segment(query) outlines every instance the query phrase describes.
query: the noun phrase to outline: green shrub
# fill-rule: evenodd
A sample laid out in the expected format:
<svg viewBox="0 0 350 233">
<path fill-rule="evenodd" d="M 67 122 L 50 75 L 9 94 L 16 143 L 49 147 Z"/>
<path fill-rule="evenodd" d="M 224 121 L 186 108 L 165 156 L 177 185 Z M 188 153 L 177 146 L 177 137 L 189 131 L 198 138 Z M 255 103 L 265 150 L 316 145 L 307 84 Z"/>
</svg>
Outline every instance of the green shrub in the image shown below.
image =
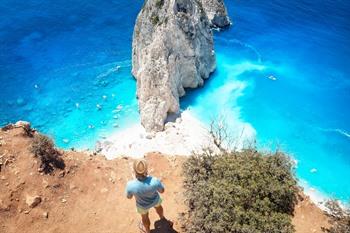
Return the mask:
<svg viewBox="0 0 350 233">
<path fill-rule="evenodd" d="M 151 21 L 154 27 L 155 26 L 160 22 L 158 15 L 152 15 L 151 17 Z"/>
<path fill-rule="evenodd" d="M 333 200 L 326 202 L 326 206 L 328 209 L 328 214 L 330 221 L 331 227 L 328 229 L 323 229 L 324 232 L 331 233 L 350 233 L 350 209 L 344 209 L 340 206 L 338 202 L 334 200 Z"/>
<path fill-rule="evenodd" d="M 48 137 L 44 135 L 40 134 L 36 134 L 32 142 L 31 147 L 31 151 L 40 161 L 41 162 L 40 167 L 43 172 L 47 173 L 51 173 L 54 169 L 55 168 L 64 169 L 65 165 L 61 157 L 60 159 L 60 154 L 56 149 L 52 140 Z"/>
<path fill-rule="evenodd" d="M 164 3 L 164 0 L 156 0 L 156 3 L 155 3 L 157 7 L 158 9 L 159 7 L 159 9 L 163 7 Z"/>
<path fill-rule="evenodd" d="M 221 155 L 214 156 L 209 153 L 202 155 L 193 155 L 184 163 L 184 172 L 185 178 L 184 183 L 186 200 L 188 205 L 187 221 L 184 225 L 185 232 L 194 233 L 226 233 L 230 232 L 239 233 L 286 233 L 295 232 L 291 222 L 291 217 L 296 201 L 297 185 L 292 168 L 292 164 L 286 156 L 280 153 L 272 155 L 263 155 L 253 150 L 246 150 L 241 152 L 225 153 Z"/>
</svg>

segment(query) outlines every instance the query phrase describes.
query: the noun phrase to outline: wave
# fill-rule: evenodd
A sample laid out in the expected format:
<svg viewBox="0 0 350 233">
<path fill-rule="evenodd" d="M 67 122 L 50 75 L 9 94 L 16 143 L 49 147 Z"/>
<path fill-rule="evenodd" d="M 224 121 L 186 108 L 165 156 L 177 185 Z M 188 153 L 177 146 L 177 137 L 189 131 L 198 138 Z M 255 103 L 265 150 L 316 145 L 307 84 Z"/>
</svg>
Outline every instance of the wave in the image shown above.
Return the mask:
<svg viewBox="0 0 350 233">
<path fill-rule="evenodd" d="M 340 129 L 334 129 L 334 131 L 350 139 L 350 133 L 347 132 L 347 131 Z"/>
<path fill-rule="evenodd" d="M 237 39 L 231 39 L 225 40 L 221 38 L 216 38 L 216 40 L 223 41 L 227 43 L 228 44 L 237 44 L 252 51 L 257 57 L 257 62 L 260 63 L 262 62 L 262 56 L 258 50 L 253 46 L 247 43 L 241 41 Z"/>
<path fill-rule="evenodd" d="M 331 129 L 333 128 L 329 129 L 319 128 L 321 131 L 328 132 L 334 132 L 339 134 L 349 139 L 350 139 L 350 133 L 343 129 L 338 129 L 340 128 Z"/>
<path fill-rule="evenodd" d="M 97 79 L 103 78 L 108 76 L 114 73 L 119 71 L 119 69 L 126 67 L 130 67 L 131 63 L 130 64 L 130 60 L 126 60 L 124 61 L 115 63 L 111 63 L 103 65 L 104 66 L 110 66 L 112 65 L 113 67 L 108 69 L 105 71 L 96 76 Z"/>
</svg>

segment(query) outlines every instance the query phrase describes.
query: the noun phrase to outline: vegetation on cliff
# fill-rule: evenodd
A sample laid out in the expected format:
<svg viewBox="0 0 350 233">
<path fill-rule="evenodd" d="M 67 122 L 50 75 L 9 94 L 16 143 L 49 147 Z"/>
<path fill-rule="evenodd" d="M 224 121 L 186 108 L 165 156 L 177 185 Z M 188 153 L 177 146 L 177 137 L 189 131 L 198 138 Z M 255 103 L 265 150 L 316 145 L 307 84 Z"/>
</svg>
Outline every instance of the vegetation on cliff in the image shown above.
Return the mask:
<svg viewBox="0 0 350 233">
<path fill-rule="evenodd" d="M 350 209 L 346 209 L 341 207 L 338 201 L 334 200 L 333 200 L 326 202 L 326 206 L 328 210 L 328 214 L 330 221 L 331 227 L 328 229 L 323 229 L 324 232 L 329 233 L 349 233 L 350 231 Z"/>
<path fill-rule="evenodd" d="M 47 136 L 39 133 L 35 135 L 31 145 L 31 151 L 34 155 L 36 157 L 40 160 L 41 164 L 40 165 L 40 170 L 46 173 L 51 173 L 54 169 L 55 168 L 64 169 L 65 165 L 63 159 L 60 157 L 61 155 L 57 149 L 55 147 L 53 140 Z"/>
<path fill-rule="evenodd" d="M 223 153 L 222 155 L 214 156 L 209 152 L 201 155 L 194 155 L 187 160 L 184 165 L 184 174 L 185 178 L 184 183 L 186 200 L 189 208 L 188 211 L 187 221 L 184 226 L 186 232 L 193 233 L 205 232 L 218 233 L 226 232 L 245 233 L 249 232 L 260 233 L 286 233 L 295 232 L 291 220 L 293 210 L 297 200 L 297 183 L 293 173 L 293 167 L 289 158 L 281 153 L 270 154 L 264 155 L 254 150 L 250 149 L 241 152 Z"/>
</svg>

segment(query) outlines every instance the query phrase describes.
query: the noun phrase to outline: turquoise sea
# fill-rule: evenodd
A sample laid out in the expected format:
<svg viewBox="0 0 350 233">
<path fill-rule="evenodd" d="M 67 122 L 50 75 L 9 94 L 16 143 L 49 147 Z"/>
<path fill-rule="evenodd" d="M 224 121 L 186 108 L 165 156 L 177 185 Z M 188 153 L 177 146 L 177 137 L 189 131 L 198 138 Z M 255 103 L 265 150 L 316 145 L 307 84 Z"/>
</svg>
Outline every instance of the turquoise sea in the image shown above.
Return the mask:
<svg viewBox="0 0 350 233">
<path fill-rule="evenodd" d="M 215 32 L 215 48 L 218 62 L 216 71 L 202 88 L 189 92 L 181 101 L 182 108 L 190 108 L 204 122 L 209 122 L 212 117 L 223 114 L 232 127 L 241 122 L 252 127 L 256 133 L 258 148 L 271 149 L 281 148 L 289 153 L 298 161 L 296 173 L 301 181 L 329 196 L 350 201 L 350 42 L 350 2 L 337 0 L 256 1 L 225 0 L 233 25 L 232 27 L 222 32 Z M 32 122 L 33 126 L 53 137 L 59 147 L 94 148 L 95 142 L 113 132 L 127 127 L 139 121 L 137 106 L 135 81 L 131 75 L 131 46 L 133 26 L 138 12 L 143 4 L 141 0 L 124 1 L 118 0 L 85 1 L 1 0 L 0 8 L 0 125 L 22 119 Z"/>
</svg>

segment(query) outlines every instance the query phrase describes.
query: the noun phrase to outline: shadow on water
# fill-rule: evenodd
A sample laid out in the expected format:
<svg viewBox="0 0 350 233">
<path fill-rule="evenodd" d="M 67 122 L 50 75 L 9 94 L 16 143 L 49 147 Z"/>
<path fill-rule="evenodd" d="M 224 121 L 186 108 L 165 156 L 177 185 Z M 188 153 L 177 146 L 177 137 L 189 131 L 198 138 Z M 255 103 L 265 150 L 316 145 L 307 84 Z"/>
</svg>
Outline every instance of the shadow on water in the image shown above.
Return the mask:
<svg viewBox="0 0 350 233">
<path fill-rule="evenodd" d="M 203 94 L 211 89 L 213 84 L 213 80 L 217 77 L 218 77 L 219 72 L 216 68 L 210 75 L 209 78 L 204 80 L 204 85 L 200 87 L 196 88 L 187 88 L 185 89 L 186 93 L 185 96 L 184 96 L 180 98 L 180 105 L 182 110 L 186 109 L 191 106 L 195 104 L 199 97 L 201 93 Z"/>
</svg>

